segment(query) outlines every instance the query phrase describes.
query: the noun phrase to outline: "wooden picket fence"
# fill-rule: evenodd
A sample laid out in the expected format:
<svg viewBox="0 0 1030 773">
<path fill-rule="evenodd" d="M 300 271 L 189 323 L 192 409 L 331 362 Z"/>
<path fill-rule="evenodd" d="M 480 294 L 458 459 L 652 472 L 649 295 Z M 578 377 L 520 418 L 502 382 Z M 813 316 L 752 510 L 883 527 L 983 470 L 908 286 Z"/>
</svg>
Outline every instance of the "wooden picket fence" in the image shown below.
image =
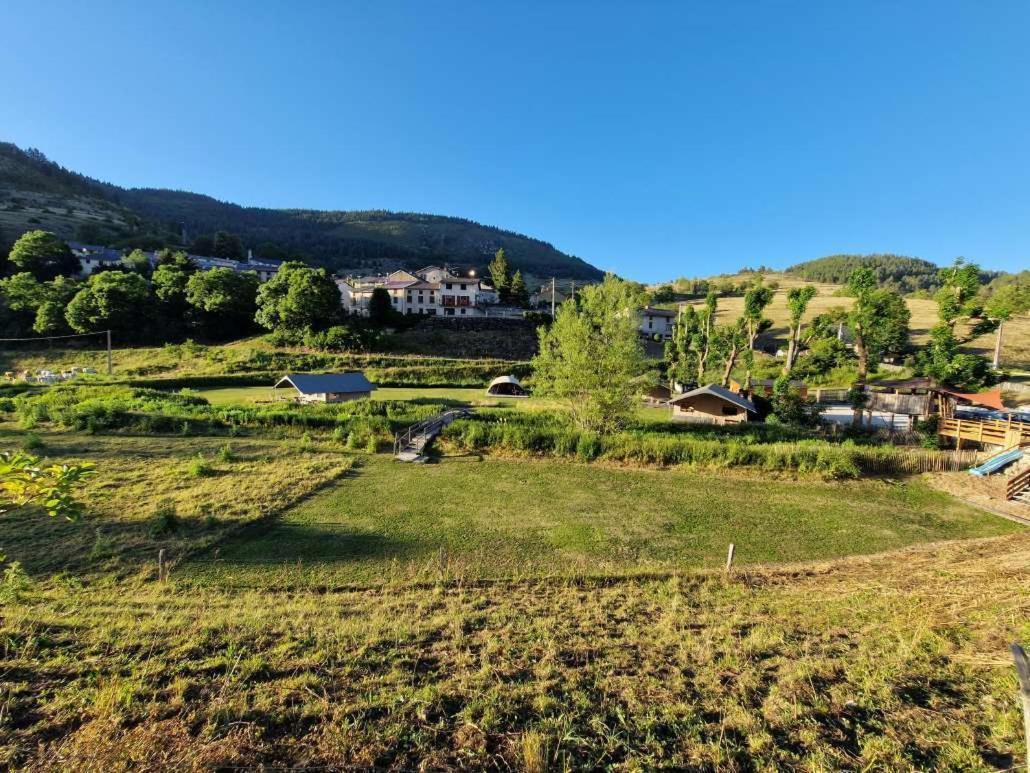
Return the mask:
<svg viewBox="0 0 1030 773">
<path fill-rule="evenodd" d="M 865 472 L 877 474 L 939 472 L 961 471 L 974 466 L 990 455 L 977 450 L 946 451 L 930 449 L 908 449 L 898 448 L 886 451 L 881 450 L 868 454 L 859 453 L 859 464 Z"/>
</svg>

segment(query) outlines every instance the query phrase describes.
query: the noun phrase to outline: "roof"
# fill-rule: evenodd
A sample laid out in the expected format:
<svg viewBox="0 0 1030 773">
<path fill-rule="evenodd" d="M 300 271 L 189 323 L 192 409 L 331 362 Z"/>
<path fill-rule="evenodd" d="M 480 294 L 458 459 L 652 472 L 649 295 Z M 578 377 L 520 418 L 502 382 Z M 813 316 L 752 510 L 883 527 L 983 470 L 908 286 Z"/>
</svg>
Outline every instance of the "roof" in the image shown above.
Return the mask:
<svg viewBox="0 0 1030 773">
<path fill-rule="evenodd" d="M 997 410 L 1007 410 L 1001 399 L 1001 392 L 998 390 L 981 393 L 963 393 L 942 388 L 937 391 L 955 398 Z"/>
<path fill-rule="evenodd" d="M 491 381 L 488 388 L 501 384 L 512 384 L 522 386 L 518 379 L 512 375 L 507 375 L 498 377 Z"/>
<path fill-rule="evenodd" d="M 287 374 L 275 384 L 275 388 L 286 382 L 293 386 L 302 394 L 339 393 L 354 393 L 371 391 L 375 389 L 375 385 L 369 382 L 362 372 L 350 372 L 337 374 Z"/>
<path fill-rule="evenodd" d="M 673 404 L 679 403 L 693 397 L 704 395 L 711 395 L 721 399 L 753 413 L 757 412 L 755 406 L 750 401 L 738 394 L 733 392 L 726 388 L 716 384 L 709 384 L 678 396 L 669 401 Z"/>
<path fill-rule="evenodd" d="M 651 307 L 647 306 L 642 309 L 643 314 L 652 316 L 673 317 L 677 317 L 677 312 L 671 310 Z"/>
</svg>

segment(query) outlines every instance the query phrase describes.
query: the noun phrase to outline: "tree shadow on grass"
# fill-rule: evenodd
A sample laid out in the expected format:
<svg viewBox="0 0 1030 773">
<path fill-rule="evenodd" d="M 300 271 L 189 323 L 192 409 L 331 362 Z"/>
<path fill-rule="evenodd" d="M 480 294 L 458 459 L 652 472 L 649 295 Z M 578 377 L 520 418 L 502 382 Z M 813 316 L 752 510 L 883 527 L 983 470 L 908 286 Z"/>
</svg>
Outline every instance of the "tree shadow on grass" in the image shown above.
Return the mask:
<svg viewBox="0 0 1030 773">
<path fill-rule="evenodd" d="M 405 561 L 420 556 L 422 551 L 417 540 L 398 539 L 378 532 L 356 529 L 344 523 L 320 523 L 278 522 L 270 527 L 266 524 L 256 524 L 243 528 L 231 538 L 197 556 L 191 563 L 217 562 L 223 565 L 266 563 L 332 563 L 371 560 L 395 560 Z"/>
</svg>

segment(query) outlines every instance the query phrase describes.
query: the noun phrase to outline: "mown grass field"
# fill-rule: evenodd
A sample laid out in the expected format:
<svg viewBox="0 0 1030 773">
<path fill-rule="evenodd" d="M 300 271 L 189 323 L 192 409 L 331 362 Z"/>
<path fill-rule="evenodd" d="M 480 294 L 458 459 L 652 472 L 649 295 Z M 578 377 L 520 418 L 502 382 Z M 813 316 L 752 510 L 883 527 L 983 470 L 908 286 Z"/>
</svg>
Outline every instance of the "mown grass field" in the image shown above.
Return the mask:
<svg viewBox="0 0 1030 773">
<path fill-rule="evenodd" d="M 277 514 L 348 472 L 355 458 L 335 446 L 249 438 L 147 437 L 91 435 L 39 430 L 32 434 L 43 444 L 32 451 L 56 463 L 93 462 L 98 474 L 89 481 L 80 499 L 88 504 L 86 519 L 78 523 L 47 519 L 34 512 L 15 512 L 3 516 L 0 551 L 10 561 L 17 561 L 34 577 L 45 578 L 66 571 L 78 576 L 126 576 L 152 572 L 160 549 L 165 548 L 172 560 L 205 545 L 213 544 L 244 524 Z M 0 450 L 12 450 L 24 445 L 27 434 L 8 423 L 0 426 Z M 198 470 L 198 457 L 205 463 Z"/>
<path fill-rule="evenodd" d="M 1019 528 L 933 491 L 917 480 L 828 483 L 817 480 L 776 479 L 730 471 L 639 470 L 565 462 L 447 457 L 438 464 L 410 465 L 383 456 L 367 458 L 338 485 L 313 497 L 269 525 L 263 522 L 220 545 L 216 554 L 182 567 L 183 577 L 234 585 L 345 585 L 459 576 L 468 579 L 550 575 L 594 575 L 716 566 L 724 561 L 728 543 L 736 543 L 738 560 L 748 564 L 784 562 L 875 552 L 926 541 L 1002 535 Z"/>
<path fill-rule="evenodd" d="M 680 573 L 593 581 L 537 580 L 473 583 L 453 581 L 326 592 L 245 592 L 167 583 L 82 587 L 73 583 L 8 590 L 0 621 L 3 661 L 0 764 L 39 770 L 212 769 L 306 766 L 319 768 L 555 770 L 886 770 L 995 771 L 1018 769 L 1025 756 L 1015 674 L 1006 648 L 1010 641 L 1030 641 L 1030 538 L 1021 535 L 979 542 L 964 542 L 824 565 L 742 572 L 735 575 Z"/>
</svg>

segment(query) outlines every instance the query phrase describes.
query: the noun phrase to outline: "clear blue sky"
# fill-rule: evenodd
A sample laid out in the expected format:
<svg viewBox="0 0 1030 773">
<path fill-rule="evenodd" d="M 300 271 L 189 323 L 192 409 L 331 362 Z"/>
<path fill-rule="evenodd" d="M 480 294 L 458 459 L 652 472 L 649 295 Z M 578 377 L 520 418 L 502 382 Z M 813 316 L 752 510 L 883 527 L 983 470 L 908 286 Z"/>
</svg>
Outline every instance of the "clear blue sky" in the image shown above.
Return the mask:
<svg viewBox="0 0 1030 773">
<path fill-rule="evenodd" d="M 701 275 L 762 263 L 776 267 L 834 252 L 891 251 L 946 262 L 961 254 L 989 268 L 1015 270 L 1030 267 L 1030 2 L 669 2 L 268 3 L 222 1 L 200 3 L 15 3 L 4 7 L 0 67 L 0 138 L 38 148 L 69 168 L 122 185 L 189 189 L 247 205 L 350 209 L 383 208 L 463 216 L 537 236 L 605 268 L 642 280 Z"/>
</svg>

